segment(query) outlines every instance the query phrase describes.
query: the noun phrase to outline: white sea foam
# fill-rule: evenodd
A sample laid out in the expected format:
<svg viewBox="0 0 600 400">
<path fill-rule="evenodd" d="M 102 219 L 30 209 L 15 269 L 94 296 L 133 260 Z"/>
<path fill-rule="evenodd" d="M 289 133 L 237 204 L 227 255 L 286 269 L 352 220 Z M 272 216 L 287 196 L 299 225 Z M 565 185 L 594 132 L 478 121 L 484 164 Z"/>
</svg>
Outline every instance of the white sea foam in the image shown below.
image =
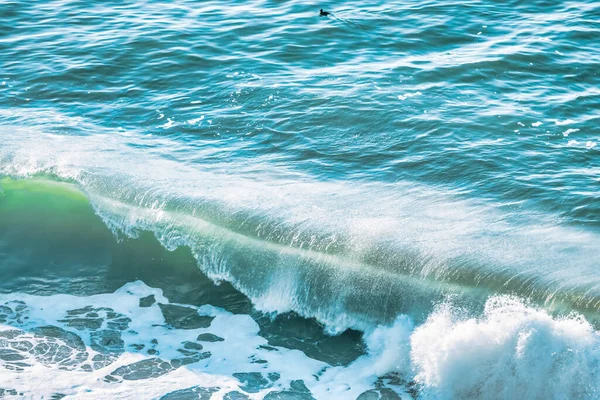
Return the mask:
<svg viewBox="0 0 600 400">
<path fill-rule="evenodd" d="M 562 121 L 558 120 L 555 120 L 555 124 L 559 126 L 568 125 L 575 123 L 577 121 L 575 121 L 571 119 L 567 119 Z"/>
<path fill-rule="evenodd" d="M 578 132 L 579 130 L 580 129 L 576 129 L 570 128 L 563 132 L 563 136 L 566 137 L 570 136 L 569 135 L 569 134 Z"/>
<path fill-rule="evenodd" d="M 597 142 L 593 141 L 580 142 L 576 140 L 570 140 L 567 142 L 567 146 L 571 147 L 575 147 L 588 149 L 592 149 L 596 147 L 597 146 Z"/>
<path fill-rule="evenodd" d="M 421 96 L 423 94 L 420 92 L 409 93 L 411 92 L 400 95 L 398 95 L 398 99 L 401 100 L 405 100 L 411 97 Z"/>
<path fill-rule="evenodd" d="M 81 297 L 58 295 L 46 297 L 20 294 L 0 295 L 0 388 L 15 391 L 25 398 L 49 397 L 58 393 L 75 398 L 95 399 L 123 397 L 144 399 L 157 398 L 172 392 L 198 386 L 212 389 L 215 400 L 232 391 L 244 392 L 252 398 L 260 399 L 269 393 L 289 390 L 294 381 L 301 380 L 317 399 L 338 399 L 355 398 L 363 392 L 373 388 L 378 376 L 396 368 L 396 359 L 408 360 L 407 330 L 382 328 L 374 331 L 367 341 L 374 351 L 347 367 L 332 367 L 325 363 L 309 358 L 300 351 L 268 346 L 266 340 L 258 335 L 259 327 L 248 315 L 234 315 L 221 309 L 207 305 L 199 307 L 180 305 L 202 317 L 214 317 L 209 326 L 186 329 L 167 324 L 158 304 L 170 304 L 159 289 L 153 289 L 138 281 L 126 285 L 115 293 Z M 140 307 L 140 299 L 153 295 L 156 303 L 146 307 Z M 209 333 L 218 336 L 207 339 L 198 337 Z M 402 394 L 402 387 L 393 388 Z"/>
<path fill-rule="evenodd" d="M 451 305 L 441 305 L 422 325 L 415 327 L 409 318 L 400 315 L 392 325 L 374 327 L 364 334 L 367 353 L 346 367 L 334 367 L 308 357 L 300 351 L 270 346 L 259 334 L 258 325 L 247 315 L 235 315 L 213 306 L 177 305 L 208 321 L 202 326 L 180 327 L 165 319 L 160 308 L 170 304 L 161 292 L 138 281 L 126 285 L 114 293 L 82 297 L 66 295 L 36 296 L 15 293 L 0 296 L 0 387 L 24 398 L 42 398 L 61 393 L 75 399 L 94 399 L 124 397 L 157 398 L 178 391 L 204 390 L 219 400 L 232 391 L 242 392 L 255 400 L 273 393 L 297 390 L 300 379 L 308 391 L 300 393 L 319 399 L 355 399 L 362 393 L 386 390 L 402 399 L 409 399 L 408 389 L 414 384 L 420 399 L 561 399 L 568 398 L 595 399 L 600 391 L 600 336 L 584 318 L 576 315 L 556 318 L 515 298 L 502 296 L 489 299 L 482 316 L 468 318 Z M 154 295 L 155 304 L 142 306 L 140 300 Z"/>
</svg>

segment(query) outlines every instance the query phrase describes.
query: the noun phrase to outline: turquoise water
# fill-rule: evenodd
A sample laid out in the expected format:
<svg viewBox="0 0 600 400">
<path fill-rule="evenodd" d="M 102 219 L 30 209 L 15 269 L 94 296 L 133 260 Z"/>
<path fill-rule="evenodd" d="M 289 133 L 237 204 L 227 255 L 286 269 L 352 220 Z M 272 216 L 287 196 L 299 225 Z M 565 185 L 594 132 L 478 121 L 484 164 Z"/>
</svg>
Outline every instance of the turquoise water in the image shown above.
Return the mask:
<svg viewBox="0 0 600 400">
<path fill-rule="evenodd" d="M 598 314 L 600 303 L 600 76 L 600 5 L 596 2 L 375 2 L 316 3 L 271 1 L 229 2 L 118 2 L 0 2 L 0 272 L 0 368 L 0 396 L 90 398 L 340 398 L 490 399 L 495 398 L 600 398 L 600 340 Z M 52 357 L 41 356 L 41 349 L 61 341 L 65 347 Z M 208 344 L 194 339 L 205 332 L 225 339 Z M 167 304 L 189 307 L 176 319 Z M 135 302 L 152 295 L 157 301 L 146 308 Z M 43 312 L 44 303 L 55 301 L 54 311 Z M 320 18 L 319 7 L 333 14 Z"/>
</svg>

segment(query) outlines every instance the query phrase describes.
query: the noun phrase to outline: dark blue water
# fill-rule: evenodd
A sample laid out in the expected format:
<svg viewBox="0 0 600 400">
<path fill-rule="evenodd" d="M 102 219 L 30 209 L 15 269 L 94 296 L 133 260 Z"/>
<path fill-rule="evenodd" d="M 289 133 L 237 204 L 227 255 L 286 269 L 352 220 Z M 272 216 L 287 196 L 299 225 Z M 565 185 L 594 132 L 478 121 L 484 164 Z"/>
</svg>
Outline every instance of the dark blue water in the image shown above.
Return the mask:
<svg viewBox="0 0 600 400">
<path fill-rule="evenodd" d="M 189 390 L 175 395 L 222 398 L 230 393 L 325 398 L 504 398 L 598 398 L 600 366 L 597 329 L 600 298 L 600 5 L 596 2 L 351 2 L 322 4 L 284 1 L 0 2 L 0 269 L 6 278 L 0 288 L 7 296 L 92 295 L 105 292 L 107 297 L 72 300 L 117 309 L 125 294 L 114 291 L 127 283 L 141 296 L 160 288 L 171 301 L 199 306 L 209 304 L 255 321 L 238 320 L 251 360 L 267 356 L 252 352 L 258 338 L 285 349 L 287 362 L 232 362 L 222 369 L 193 357 L 184 369 L 168 348 L 185 345 L 183 336 L 160 350 L 165 356 L 133 368 L 157 373 L 131 379 L 118 369 L 143 358 L 134 340 L 123 333 L 121 350 L 102 347 L 103 365 L 69 364 L 69 374 L 48 375 L 71 383 L 39 391 L 23 381 L 31 373 L 0 356 L 0 365 L 13 372 L 0 380 L 0 390 L 15 390 L 25 396 L 84 395 L 156 398 L 176 390 Z M 0 320 L 33 335 L 45 323 L 77 334 L 70 323 L 40 312 L 38 321 Z M 207 393 L 186 386 L 199 370 L 228 379 L 200 384 Z M 131 321 L 159 321 L 138 307 L 121 305 Z M 98 328 L 87 326 L 81 341 L 93 350 Z M 58 365 L 33 354 L 34 361 L 17 361 L 58 371 Z M 74 357 L 84 350 L 61 332 Z M 470 379 L 460 379 L 451 370 L 479 371 Z M 163 332 L 153 332 L 141 341 L 147 346 Z M 149 378 L 157 390 L 141 391 Z M 42 299 L 27 299 L 33 310 Z M 104 384 L 90 384 L 95 373 Z M 319 7 L 333 14 L 320 18 Z"/>
</svg>

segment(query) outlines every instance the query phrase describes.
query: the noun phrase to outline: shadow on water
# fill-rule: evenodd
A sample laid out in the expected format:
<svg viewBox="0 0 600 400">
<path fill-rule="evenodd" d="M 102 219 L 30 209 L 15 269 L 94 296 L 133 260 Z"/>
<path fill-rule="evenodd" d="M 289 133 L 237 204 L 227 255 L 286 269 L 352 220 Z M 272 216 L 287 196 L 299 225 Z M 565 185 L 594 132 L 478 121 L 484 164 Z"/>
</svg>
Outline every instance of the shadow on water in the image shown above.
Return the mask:
<svg viewBox="0 0 600 400">
<path fill-rule="evenodd" d="M 166 250 L 151 233 L 143 232 L 136 238 L 117 239 L 94 212 L 84 195 L 79 192 L 56 187 L 57 183 L 28 185 L 26 181 L 2 181 L 5 189 L 0 196 L 0 272 L 4 279 L 0 280 L 0 293 L 20 292 L 38 295 L 69 294 L 83 296 L 112 292 L 129 282 L 140 280 L 150 286 L 162 289 L 165 296 L 172 302 L 197 305 L 210 304 L 234 313 L 250 314 L 260 327 L 260 335 L 266 338 L 271 345 L 301 350 L 311 357 L 335 365 L 347 365 L 365 352 L 361 332 L 347 331 L 337 337 L 324 334 L 323 326 L 315 320 L 302 318 L 293 313 L 270 316 L 254 310 L 249 299 L 226 282 L 216 284 L 204 275 L 197 266 L 197 262 L 188 248 L 179 248 L 173 251 Z"/>
</svg>

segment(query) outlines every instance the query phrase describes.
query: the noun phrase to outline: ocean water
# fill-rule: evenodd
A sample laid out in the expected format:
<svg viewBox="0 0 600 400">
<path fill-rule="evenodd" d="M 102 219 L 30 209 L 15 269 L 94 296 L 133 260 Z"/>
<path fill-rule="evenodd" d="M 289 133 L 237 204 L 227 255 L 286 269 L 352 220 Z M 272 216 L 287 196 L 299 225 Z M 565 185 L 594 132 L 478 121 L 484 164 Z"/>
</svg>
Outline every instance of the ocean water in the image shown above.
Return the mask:
<svg viewBox="0 0 600 400">
<path fill-rule="evenodd" d="M 596 1 L 356 1 L 319 3 L 300 1 L 0 1 L 0 398 L 57 399 L 443 399 L 600 399 L 600 4 Z M 319 17 L 320 7 L 333 14 Z"/>
</svg>

